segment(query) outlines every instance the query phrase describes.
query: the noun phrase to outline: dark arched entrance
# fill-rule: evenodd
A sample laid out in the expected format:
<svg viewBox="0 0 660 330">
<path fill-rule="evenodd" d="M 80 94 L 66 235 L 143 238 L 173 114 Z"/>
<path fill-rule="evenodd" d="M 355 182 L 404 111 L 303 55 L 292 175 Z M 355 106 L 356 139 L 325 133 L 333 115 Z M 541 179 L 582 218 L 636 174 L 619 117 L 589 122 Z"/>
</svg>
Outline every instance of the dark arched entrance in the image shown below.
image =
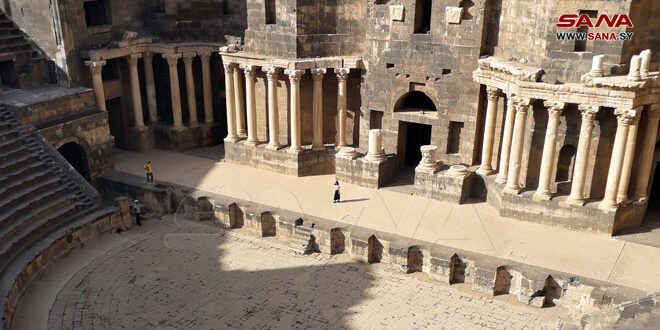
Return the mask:
<svg viewBox="0 0 660 330">
<path fill-rule="evenodd" d="M 660 212 L 660 141 L 656 146 L 655 150 L 654 163 L 651 174 L 652 174 L 650 185 L 651 185 L 649 194 L 648 209 L 650 211 L 656 212 Z"/>
<path fill-rule="evenodd" d="M 79 173 L 88 181 L 90 181 L 89 167 L 86 153 L 82 147 L 77 143 L 73 142 L 69 142 L 61 146 L 58 151 L 71 165 L 75 170 Z"/>
</svg>

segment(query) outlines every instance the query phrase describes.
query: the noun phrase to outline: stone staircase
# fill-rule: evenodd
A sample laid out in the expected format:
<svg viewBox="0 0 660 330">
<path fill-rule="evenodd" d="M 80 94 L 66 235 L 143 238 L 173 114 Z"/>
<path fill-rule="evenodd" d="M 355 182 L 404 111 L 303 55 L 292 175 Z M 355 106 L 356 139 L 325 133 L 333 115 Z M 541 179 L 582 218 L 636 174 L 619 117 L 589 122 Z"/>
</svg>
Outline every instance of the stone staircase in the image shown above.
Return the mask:
<svg viewBox="0 0 660 330">
<path fill-rule="evenodd" d="M 312 228 L 302 225 L 297 225 L 295 228 L 295 232 L 294 237 L 290 244 L 290 250 L 298 254 L 308 254 L 314 252 L 314 247 L 309 245 L 313 238 L 312 232 Z"/>
<path fill-rule="evenodd" d="M 15 65 L 15 74 L 16 72 L 19 87 L 35 87 L 44 83 L 45 73 L 45 57 L 29 39 L 22 32 L 14 22 L 8 17 L 4 11 L 0 10 L 0 61 L 14 61 Z M 33 77 L 32 72 L 38 73 Z"/>
<path fill-rule="evenodd" d="M 66 231 L 80 225 L 79 220 L 99 210 L 100 204 L 99 196 L 47 142 L 43 141 L 38 133 L 22 126 L 12 113 L 0 104 L 0 297 L 3 319 L 7 299 L 11 288 L 20 274 L 35 257 L 57 237 L 61 237 Z"/>
</svg>

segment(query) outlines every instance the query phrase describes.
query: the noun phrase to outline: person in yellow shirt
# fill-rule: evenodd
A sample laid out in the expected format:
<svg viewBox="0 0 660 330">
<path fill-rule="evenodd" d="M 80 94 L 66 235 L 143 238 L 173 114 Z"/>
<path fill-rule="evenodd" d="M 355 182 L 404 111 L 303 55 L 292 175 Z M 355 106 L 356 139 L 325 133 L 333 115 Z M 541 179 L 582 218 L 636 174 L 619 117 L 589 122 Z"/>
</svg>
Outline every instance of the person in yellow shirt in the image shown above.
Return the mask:
<svg viewBox="0 0 660 330">
<path fill-rule="evenodd" d="M 153 173 L 151 163 L 152 162 L 148 161 L 147 162 L 144 167 L 145 173 L 146 171 L 147 183 L 149 184 L 153 184 Z"/>
</svg>

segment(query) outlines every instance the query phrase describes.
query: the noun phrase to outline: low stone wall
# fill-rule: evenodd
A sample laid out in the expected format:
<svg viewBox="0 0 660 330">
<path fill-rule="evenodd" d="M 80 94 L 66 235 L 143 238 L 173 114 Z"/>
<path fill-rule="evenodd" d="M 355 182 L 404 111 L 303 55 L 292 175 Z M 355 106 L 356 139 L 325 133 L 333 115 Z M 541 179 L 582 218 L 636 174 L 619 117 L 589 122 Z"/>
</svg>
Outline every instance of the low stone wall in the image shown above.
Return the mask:
<svg viewBox="0 0 660 330">
<path fill-rule="evenodd" d="M 149 209 L 164 214 L 174 212 L 176 204 L 173 201 L 173 188 L 159 184 L 153 185 L 147 184 L 146 178 L 113 171 L 111 171 L 98 178 L 96 186 L 99 192 L 104 198 L 109 199 L 126 196 L 132 200 L 137 199 Z"/>
<path fill-rule="evenodd" d="M 340 182 L 344 182 L 370 188 L 378 188 L 382 187 L 393 178 L 396 172 L 396 160 L 394 155 L 388 155 L 384 161 L 380 162 L 375 162 L 369 161 L 361 156 L 356 158 L 346 157 L 338 153 L 335 159 L 335 173 L 337 178 Z"/>
<path fill-rule="evenodd" d="M 153 144 L 160 149 L 178 151 L 183 151 L 202 146 L 210 146 L 215 145 L 221 142 L 219 127 L 217 124 L 200 124 L 199 126 L 191 127 L 186 126 L 181 130 L 173 130 L 171 125 L 164 124 L 161 124 L 150 127 L 150 131 L 153 130 L 154 140 Z M 146 151 L 147 148 L 137 144 L 142 142 L 135 142 L 128 146 L 131 150 L 142 151 Z M 150 136 L 142 136 L 141 139 L 146 143 L 152 143 Z M 141 135 L 137 132 L 129 132 L 129 136 Z"/>
<path fill-rule="evenodd" d="M 183 206 L 178 213 L 191 220 L 206 221 L 228 230 L 239 231 L 248 236 L 268 238 L 286 245 L 292 245 L 296 238 L 299 228 L 311 228 L 312 242 L 321 253 L 348 253 L 354 259 L 365 262 L 386 264 L 392 270 L 405 273 L 419 272 L 427 274 L 430 279 L 448 284 L 469 283 L 473 290 L 493 295 L 510 294 L 523 303 L 539 307 L 558 305 L 566 307 L 576 317 L 619 303 L 632 300 L 645 295 L 642 291 L 588 278 L 581 277 L 562 272 L 524 264 L 505 259 L 404 237 L 379 231 L 281 209 L 277 209 L 251 201 L 247 201 L 202 191 L 177 191 L 181 187 L 171 186 L 172 199 Z"/>
<path fill-rule="evenodd" d="M 234 142 L 225 141 L 225 159 L 230 162 L 268 170 L 288 175 L 299 176 L 306 176 L 327 174 L 331 174 L 335 172 L 335 165 L 334 148 L 328 148 L 318 151 L 306 149 L 296 153 L 290 152 L 288 148 L 284 148 L 276 150 L 268 149 L 266 144 L 261 144 L 254 146 L 247 144 L 245 140 Z"/>
<path fill-rule="evenodd" d="M 79 220 L 80 226 L 69 230 L 62 236 L 54 240 L 51 244 L 46 247 L 32 260 L 29 263 L 16 279 L 10 289 L 5 308 L 4 319 L 4 329 L 11 329 L 11 324 L 14 313 L 30 284 L 44 274 L 48 268 L 62 258 L 66 256 L 72 251 L 85 245 L 102 235 L 114 233 L 117 228 L 130 229 L 132 224 L 129 212 L 130 201 L 126 198 L 116 198 L 114 206 L 92 214 L 84 219 Z"/>
</svg>

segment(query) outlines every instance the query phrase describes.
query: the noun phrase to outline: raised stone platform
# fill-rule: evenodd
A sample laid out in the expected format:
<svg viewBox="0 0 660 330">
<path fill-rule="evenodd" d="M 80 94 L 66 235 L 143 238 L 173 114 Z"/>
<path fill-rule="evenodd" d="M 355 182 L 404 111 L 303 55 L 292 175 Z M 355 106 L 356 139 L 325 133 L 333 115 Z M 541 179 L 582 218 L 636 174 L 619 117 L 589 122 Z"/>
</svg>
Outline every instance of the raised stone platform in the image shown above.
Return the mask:
<svg viewBox="0 0 660 330">
<path fill-rule="evenodd" d="M 292 152 L 286 147 L 276 150 L 268 148 L 266 144 L 250 145 L 244 140 L 235 142 L 225 141 L 225 159 L 229 162 L 250 166 L 255 168 L 264 169 L 288 175 L 297 176 L 305 176 L 325 174 L 330 174 L 334 172 L 335 166 L 334 148 L 328 146 L 323 150 L 313 150 L 306 148 L 299 152 Z"/>
<path fill-rule="evenodd" d="M 382 160 L 376 161 L 371 161 L 365 156 L 359 154 L 350 148 L 352 150 L 340 152 L 335 156 L 335 162 L 336 176 L 339 181 L 358 185 L 363 187 L 374 188 L 378 188 L 382 187 L 393 178 L 396 172 L 396 162 L 395 155 L 385 155 Z"/>
<path fill-rule="evenodd" d="M 414 194 L 417 196 L 431 198 L 439 200 L 443 200 L 458 204 L 464 204 L 471 196 L 472 185 L 474 176 L 474 171 L 468 170 L 465 166 L 459 165 L 441 167 L 440 172 L 436 173 L 417 169 L 415 173 L 415 189 Z"/>
</svg>

